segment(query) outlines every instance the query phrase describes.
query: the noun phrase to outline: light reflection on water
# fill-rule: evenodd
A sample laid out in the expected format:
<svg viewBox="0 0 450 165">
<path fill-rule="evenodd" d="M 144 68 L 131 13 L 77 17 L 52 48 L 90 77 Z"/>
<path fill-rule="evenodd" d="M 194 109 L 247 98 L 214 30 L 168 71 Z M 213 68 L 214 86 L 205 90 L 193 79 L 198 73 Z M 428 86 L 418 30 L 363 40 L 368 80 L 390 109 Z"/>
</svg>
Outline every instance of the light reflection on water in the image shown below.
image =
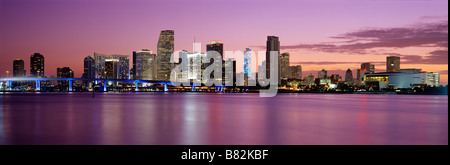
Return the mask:
<svg viewBox="0 0 450 165">
<path fill-rule="evenodd" d="M 0 95 L 0 144 L 444 144 L 448 145 L 448 96 L 402 95 L 363 95 L 351 94 L 347 95 L 327 94 L 280 94 L 272 98 L 260 98 L 258 94 L 218 94 L 196 93 L 120 93 L 97 94 L 94 98 L 88 93 L 42 93 L 38 94 L 20 94 Z"/>
</svg>

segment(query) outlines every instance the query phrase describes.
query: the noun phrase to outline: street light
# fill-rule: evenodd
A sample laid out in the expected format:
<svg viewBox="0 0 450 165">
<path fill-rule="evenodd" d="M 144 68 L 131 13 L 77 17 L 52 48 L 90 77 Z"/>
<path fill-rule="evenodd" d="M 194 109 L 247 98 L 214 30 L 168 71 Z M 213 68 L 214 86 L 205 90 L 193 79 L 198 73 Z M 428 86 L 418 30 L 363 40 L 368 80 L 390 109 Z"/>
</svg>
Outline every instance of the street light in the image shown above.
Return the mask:
<svg viewBox="0 0 450 165">
<path fill-rule="evenodd" d="M 9 75 L 10 71 L 6 71 L 7 77 L 8 79 L 9 77 Z"/>
</svg>

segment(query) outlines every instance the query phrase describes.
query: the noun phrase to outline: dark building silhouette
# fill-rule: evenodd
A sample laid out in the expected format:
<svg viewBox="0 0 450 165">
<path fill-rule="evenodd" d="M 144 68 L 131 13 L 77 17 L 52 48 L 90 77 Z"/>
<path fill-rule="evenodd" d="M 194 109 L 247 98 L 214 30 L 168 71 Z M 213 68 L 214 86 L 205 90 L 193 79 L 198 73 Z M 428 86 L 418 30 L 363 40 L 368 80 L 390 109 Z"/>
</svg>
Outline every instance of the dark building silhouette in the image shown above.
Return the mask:
<svg viewBox="0 0 450 165">
<path fill-rule="evenodd" d="M 279 60 L 280 52 L 280 44 L 279 37 L 275 36 L 269 36 L 267 37 L 266 48 L 266 77 L 269 78 L 270 78 L 270 66 L 271 62 L 270 57 L 270 52 L 273 51 L 277 51 L 278 53 L 277 60 Z M 280 70 L 278 70 L 278 82 L 280 82 L 281 74 L 280 75 Z"/>
<path fill-rule="evenodd" d="M 74 78 L 74 73 L 70 67 L 65 67 L 61 68 L 57 68 L 57 78 Z M 67 90 L 69 86 L 69 81 L 58 81 L 58 87 L 60 90 L 61 91 L 67 91 Z"/>
<path fill-rule="evenodd" d="M 353 75 L 351 70 L 349 68 L 346 72 L 345 79 L 346 82 L 353 81 Z"/>
<path fill-rule="evenodd" d="M 13 61 L 13 77 L 25 77 L 26 75 L 26 71 L 24 69 L 24 61 L 21 59 L 17 59 Z"/>
<path fill-rule="evenodd" d="M 44 77 L 44 56 L 39 53 L 34 53 L 34 54 L 30 56 L 30 76 L 35 77 L 40 77 L 40 78 Z"/>
<path fill-rule="evenodd" d="M 390 56 L 386 57 L 386 72 L 400 72 L 400 57 L 396 56 Z"/>
<path fill-rule="evenodd" d="M 94 79 L 95 77 L 95 59 L 91 56 L 87 56 L 84 60 L 84 69 L 83 78 L 90 79 Z"/>
</svg>

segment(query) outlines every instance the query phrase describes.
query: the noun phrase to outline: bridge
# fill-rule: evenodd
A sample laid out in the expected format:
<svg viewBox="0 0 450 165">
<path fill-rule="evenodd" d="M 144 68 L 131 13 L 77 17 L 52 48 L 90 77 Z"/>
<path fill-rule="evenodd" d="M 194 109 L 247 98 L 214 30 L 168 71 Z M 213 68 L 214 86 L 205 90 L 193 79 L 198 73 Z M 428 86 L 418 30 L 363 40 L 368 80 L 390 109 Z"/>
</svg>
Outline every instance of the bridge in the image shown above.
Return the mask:
<svg viewBox="0 0 450 165">
<path fill-rule="evenodd" d="M 73 81 L 95 82 L 96 86 L 98 84 L 102 85 L 103 89 L 102 90 L 103 92 L 107 92 L 107 83 L 110 82 L 120 82 L 135 83 L 135 91 L 139 91 L 138 90 L 139 83 L 164 84 L 164 92 L 168 92 L 168 85 L 172 85 L 171 81 L 146 80 L 121 79 L 95 79 L 73 78 L 35 78 L 31 77 L 21 78 L 15 77 L 13 78 L 4 78 L 0 79 L 0 82 L 6 82 L 6 84 L 9 88 L 9 90 L 12 90 L 12 83 L 18 81 L 34 81 L 36 82 L 35 89 L 37 91 L 41 91 L 41 82 L 44 81 L 69 81 L 68 85 L 69 85 L 68 91 L 71 92 L 73 91 Z M 217 92 L 222 92 L 225 86 L 221 85 L 223 86 L 214 86 L 212 87 L 216 87 Z M 196 86 L 202 86 L 203 84 L 195 84 L 191 85 L 191 91 L 195 91 L 196 90 Z"/>
<path fill-rule="evenodd" d="M 37 82 L 35 87 L 36 91 L 40 91 L 41 89 L 41 82 L 44 81 L 68 81 L 69 83 L 69 92 L 73 92 L 73 81 L 79 81 L 94 82 L 95 80 L 95 84 L 102 83 L 103 83 L 103 91 L 107 91 L 107 83 L 110 82 L 122 82 L 135 83 L 135 87 L 137 92 L 138 90 L 138 84 L 141 83 L 163 84 L 164 84 L 164 91 L 168 91 L 168 90 L 167 86 L 173 83 L 169 81 L 145 80 L 141 80 L 121 79 L 94 79 L 74 78 L 20 78 L 14 77 L 16 78 L 4 78 L 0 79 L 1 82 L 6 82 L 6 85 L 9 86 L 9 90 L 11 90 L 12 82 L 19 81 L 33 81 Z"/>
</svg>

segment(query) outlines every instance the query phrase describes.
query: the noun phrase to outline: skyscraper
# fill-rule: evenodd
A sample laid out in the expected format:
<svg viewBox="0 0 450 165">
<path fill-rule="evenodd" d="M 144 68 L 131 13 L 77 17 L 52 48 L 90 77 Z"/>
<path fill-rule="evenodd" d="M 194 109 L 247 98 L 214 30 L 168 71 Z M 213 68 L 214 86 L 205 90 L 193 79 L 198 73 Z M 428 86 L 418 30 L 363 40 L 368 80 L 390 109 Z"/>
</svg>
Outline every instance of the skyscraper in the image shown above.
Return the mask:
<svg viewBox="0 0 450 165">
<path fill-rule="evenodd" d="M 103 79 L 107 78 L 116 79 L 129 79 L 129 56 L 123 55 L 107 55 L 96 53 L 94 53 L 95 63 L 95 67 L 97 70 L 97 78 Z"/>
<path fill-rule="evenodd" d="M 146 49 L 142 49 L 142 51 L 133 51 L 133 78 L 137 80 L 155 80 L 157 72 L 156 71 L 156 54 L 153 54 L 150 50 Z"/>
<path fill-rule="evenodd" d="M 289 59 L 290 57 L 289 53 L 285 52 L 286 53 L 282 53 L 280 57 L 279 69 L 281 76 L 280 74 L 281 78 L 281 79 L 286 80 L 287 80 L 289 76 L 289 71 L 288 73 L 289 67 L 289 61 L 290 63 Z"/>
<path fill-rule="evenodd" d="M 361 70 L 364 71 L 368 71 L 370 75 L 371 74 L 375 73 L 375 68 L 373 64 L 369 63 L 362 63 L 361 66 Z"/>
<path fill-rule="evenodd" d="M 23 60 L 19 58 L 19 59 L 14 60 L 13 63 L 13 77 L 25 77 L 26 75 L 26 71 L 24 69 L 24 62 Z"/>
<path fill-rule="evenodd" d="M 318 78 L 321 79 L 327 79 L 328 75 L 327 77 L 327 71 L 324 69 L 322 69 L 322 70 L 318 72 Z"/>
<path fill-rule="evenodd" d="M 277 60 L 279 60 L 280 50 L 280 44 L 279 37 L 275 36 L 269 36 L 267 37 L 266 48 L 266 77 L 269 78 L 270 78 L 270 69 L 273 69 L 271 68 L 270 67 L 271 62 L 270 57 L 270 52 L 273 51 L 277 51 L 278 53 Z M 280 84 L 281 80 L 280 70 L 278 70 L 278 81 Z M 279 66 L 274 66 L 277 67 Z"/>
<path fill-rule="evenodd" d="M 174 51 L 174 31 L 172 30 L 162 30 L 160 34 L 158 41 L 157 50 L 157 79 L 160 80 L 165 81 L 169 81 L 170 79 L 170 74 L 174 65 L 170 63 L 171 54 L 172 55 Z"/>
<path fill-rule="evenodd" d="M 249 80 L 251 77 L 251 64 L 252 66 L 251 62 L 252 56 L 251 58 L 252 54 L 250 53 L 251 51 L 251 49 L 247 48 L 246 49 L 244 52 L 244 60 L 243 73 L 248 76 L 247 77 Z"/>
<path fill-rule="evenodd" d="M 349 68 L 346 72 L 345 79 L 346 83 L 347 82 L 353 81 L 353 75 L 351 70 Z"/>
<path fill-rule="evenodd" d="M 427 75 L 427 85 L 433 87 L 439 87 L 440 85 L 440 77 L 439 73 L 435 72 L 428 72 Z"/>
<path fill-rule="evenodd" d="M 34 54 L 30 56 L 30 75 L 33 77 L 37 77 L 41 78 L 44 77 L 44 56 L 39 53 L 34 53 Z"/>
<path fill-rule="evenodd" d="M 400 57 L 396 56 L 390 56 L 386 57 L 386 72 L 400 72 Z"/>
<path fill-rule="evenodd" d="M 85 56 L 84 63 L 84 69 L 83 78 L 88 79 L 94 79 L 96 77 L 95 70 L 95 59 L 91 56 L 87 56 L 86 58 Z"/>
<path fill-rule="evenodd" d="M 222 70 L 222 81 L 226 80 L 225 79 L 225 70 L 224 66 L 225 64 L 223 60 L 224 58 L 223 49 L 223 45 L 222 41 L 218 40 L 212 40 L 214 41 L 209 41 L 206 47 L 206 55 L 207 55 L 212 52 L 210 51 L 215 51 L 220 54 L 222 60 L 221 64 L 223 65 L 219 66 L 214 66 L 220 68 L 221 66 Z M 206 65 L 205 67 L 207 67 L 213 64 L 214 62 L 214 60 L 212 58 Z M 214 79 L 218 80 L 221 78 L 217 78 L 215 77 L 214 76 L 214 72 L 215 71 L 211 72 L 210 78 L 214 78 Z M 195 51 L 194 53 L 196 53 Z M 219 63 L 218 65 L 220 65 Z"/>
</svg>

